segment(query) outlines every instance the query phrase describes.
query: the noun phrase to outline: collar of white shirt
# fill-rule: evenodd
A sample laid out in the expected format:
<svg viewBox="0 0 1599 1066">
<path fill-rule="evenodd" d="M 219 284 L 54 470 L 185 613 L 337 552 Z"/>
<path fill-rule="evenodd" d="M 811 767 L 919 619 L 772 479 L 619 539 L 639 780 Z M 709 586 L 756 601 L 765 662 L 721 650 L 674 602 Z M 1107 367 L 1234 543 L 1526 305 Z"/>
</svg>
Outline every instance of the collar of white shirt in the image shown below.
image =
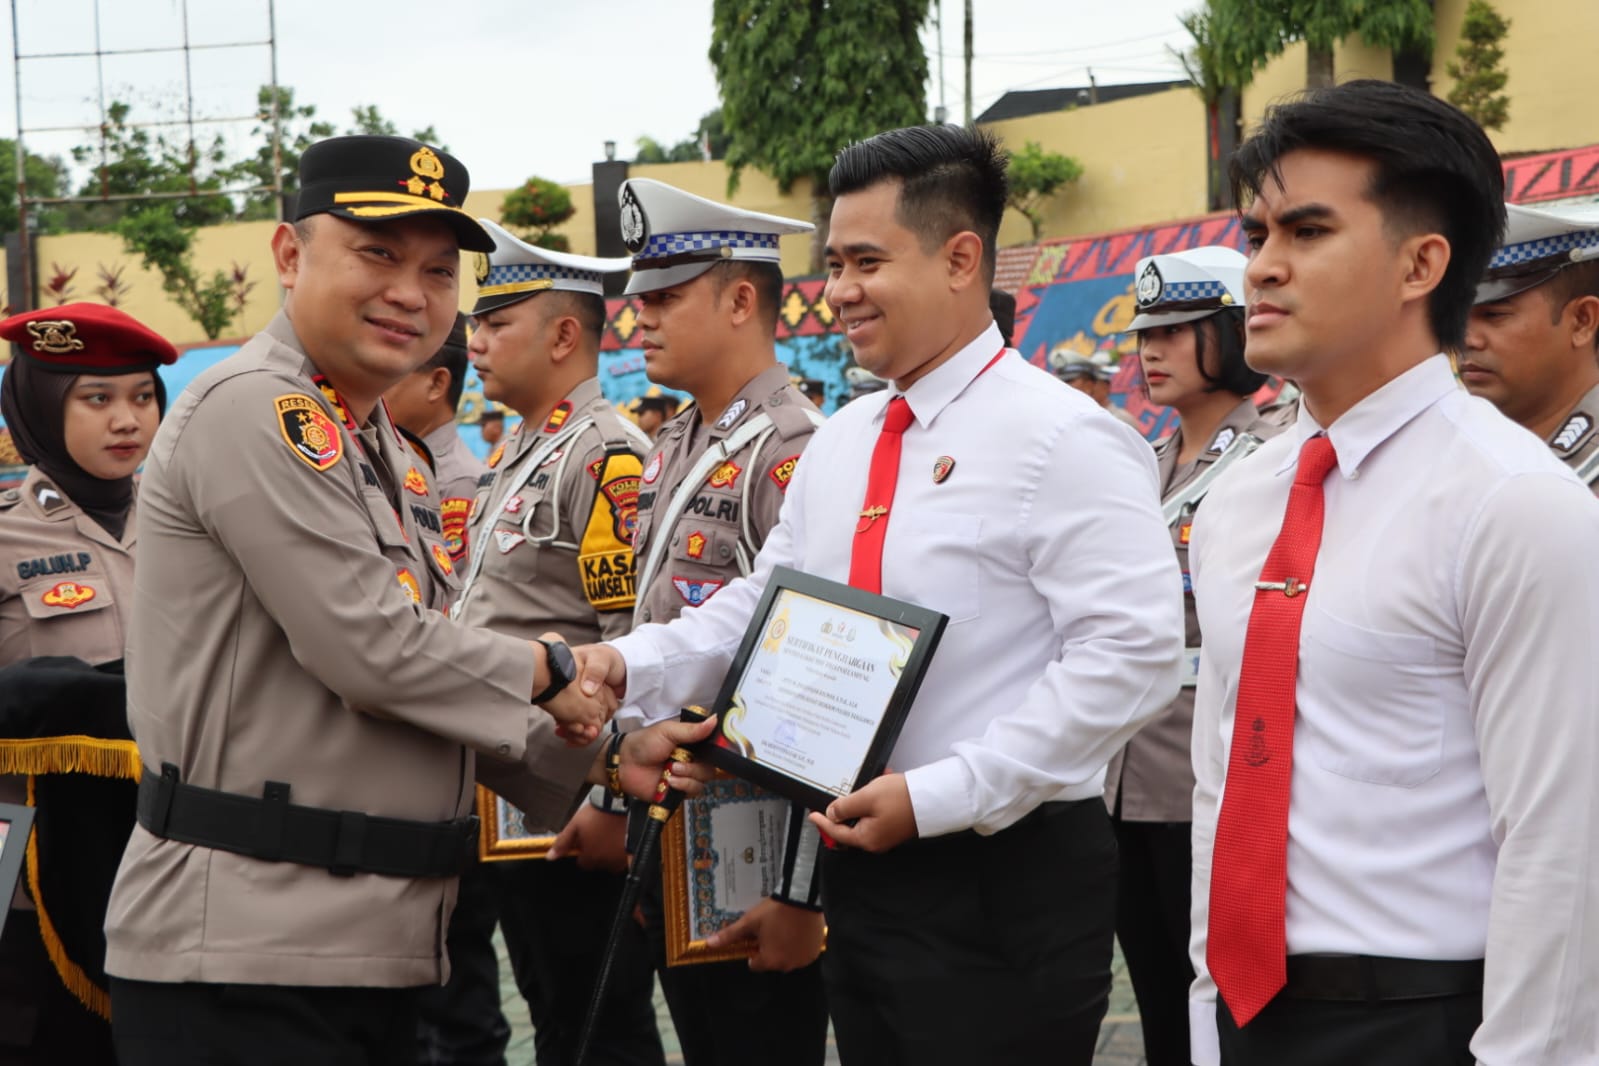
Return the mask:
<svg viewBox="0 0 1599 1066">
<path fill-rule="evenodd" d="M 1003 348 L 1003 339 L 996 324 L 992 323 L 987 329 L 943 364 L 916 381 L 903 393 L 892 390 L 874 420 L 880 422 L 893 395 L 904 395 L 919 426 L 924 429 L 929 428 L 940 413 L 966 390 Z"/>
<path fill-rule="evenodd" d="M 1346 478 L 1357 478 L 1362 463 L 1379 446 L 1425 410 L 1459 387 L 1445 355 L 1439 354 L 1425 360 L 1368 395 L 1328 427 L 1322 427 L 1302 402 L 1298 419 L 1290 431 L 1296 438 L 1294 448 L 1288 452 L 1275 473 L 1279 476 L 1296 467 L 1301 446 L 1311 437 L 1325 431 L 1334 445 L 1340 472 Z"/>
</svg>

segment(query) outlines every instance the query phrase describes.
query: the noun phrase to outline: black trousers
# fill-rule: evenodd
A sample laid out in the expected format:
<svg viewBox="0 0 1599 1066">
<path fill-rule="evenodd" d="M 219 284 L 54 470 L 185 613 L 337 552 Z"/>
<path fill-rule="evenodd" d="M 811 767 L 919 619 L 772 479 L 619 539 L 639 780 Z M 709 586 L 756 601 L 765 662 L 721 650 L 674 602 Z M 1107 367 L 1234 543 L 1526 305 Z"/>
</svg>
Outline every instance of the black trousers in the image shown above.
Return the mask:
<svg viewBox="0 0 1599 1066">
<path fill-rule="evenodd" d="M 1147 1066 L 1190 1066 L 1188 995 L 1194 975 L 1188 952 L 1190 925 L 1191 823 L 1132 822 L 1113 817 L 1120 858 L 1116 927 L 1138 1004 Z"/>
<path fill-rule="evenodd" d="M 69 1062 L 73 1066 L 108 1066 L 115 1063 L 110 1023 L 84 1006 L 64 985 L 44 949 L 36 911 L 11 909 L 0 937 L 0 1064 L 7 1066 L 55 1066 Z"/>
<path fill-rule="evenodd" d="M 1475 1061 L 1468 1045 L 1482 1018 L 1482 995 L 1477 993 L 1428 999 L 1367 1003 L 1296 999 L 1279 994 L 1241 1031 L 1234 1023 L 1224 1001 L 1218 1001 L 1217 1016 L 1222 1065 L 1232 1066 L 1471 1066 Z"/>
<path fill-rule="evenodd" d="M 457 904 L 447 929 L 446 944 L 451 970 L 449 980 L 443 985 L 424 988 L 418 994 L 418 1066 L 503 1066 L 511 1029 L 501 1009 L 498 960 L 492 937 L 499 918 L 498 897 L 486 864 L 474 863 L 460 878 Z"/>
<path fill-rule="evenodd" d="M 826 1058 L 828 1006 L 819 962 L 788 973 L 755 973 L 744 960 L 667 967 L 659 863 L 645 875 L 641 910 L 650 951 L 687 1066 L 822 1066 Z"/>
<path fill-rule="evenodd" d="M 415 1062 L 416 1018 L 413 989 L 341 988 L 189 983 L 154 983 L 111 978 L 111 989 L 117 1057 L 122 1066 L 408 1066 Z"/>
<path fill-rule="evenodd" d="M 824 853 L 823 884 L 830 944 L 822 962 L 842 1066 L 990 1066 L 1050 1064 L 1090 1066 L 1110 990 L 1117 859 L 1114 838 L 1102 800 L 1046 804 L 1013 826 L 988 837 L 969 832 L 913 841 L 880 856 L 841 848 Z"/>
</svg>

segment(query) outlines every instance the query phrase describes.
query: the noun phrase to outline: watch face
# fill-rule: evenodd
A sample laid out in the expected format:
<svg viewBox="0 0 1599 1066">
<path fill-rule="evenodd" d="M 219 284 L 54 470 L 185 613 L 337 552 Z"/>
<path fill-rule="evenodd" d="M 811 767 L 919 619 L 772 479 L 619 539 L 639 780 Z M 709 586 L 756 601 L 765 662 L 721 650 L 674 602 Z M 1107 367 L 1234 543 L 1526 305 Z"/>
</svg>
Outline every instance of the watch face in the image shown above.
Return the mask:
<svg viewBox="0 0 1599 1066">
<path fill-rule="evenodd" d="M 569 684 L 576 678 L 577 672 L 574 657 L 567 643 L 551 641 L 547 645 L 549 667 L 552 679 L 559 679 L 565 684 Z"/>
</svg>

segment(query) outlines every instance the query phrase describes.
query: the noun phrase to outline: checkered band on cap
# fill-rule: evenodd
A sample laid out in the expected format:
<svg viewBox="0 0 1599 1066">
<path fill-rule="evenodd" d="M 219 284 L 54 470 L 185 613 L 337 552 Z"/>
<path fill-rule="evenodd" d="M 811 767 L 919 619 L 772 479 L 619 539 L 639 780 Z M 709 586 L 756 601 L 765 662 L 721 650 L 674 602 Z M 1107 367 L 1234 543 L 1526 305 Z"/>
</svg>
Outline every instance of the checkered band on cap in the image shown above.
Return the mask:
<svg viewBox="0 0 1599 1066">
<path fill-rule="evenodd" d="M 1536 240 L 1509 244 L 1498 250 L 1491 258 L 1488 269 L 1489 276 L 1521 273 L 1530 267 L 1536 267 L 1548 260 L 1569 259 L 1572 252 L 1599 249 L 1599 228 L 1565 233 Z"/>
<path fill-rule="evenodd" d="M 765 250 L 772 253 L 772 262 L 779 259 L 779 235 L 771 233 L 755 233 L 739 231 L 707 231 L 703 232 L 668 233 L 650 235 L 643 249 L 634 257 L 635 266 L 644 264 L 651 260 L 688 253 L 724 248 Z"/>
<path fill-rule="evenodd" d="M 599 272 L 581 270 L 546 264 L 519 264 L 491 265 L 487 275 L 481 285 L 485 290 L 504 285 L 545 280 L 567 280 L 585 282 L 598 286 L 602 285 L 602 276 Z"/>
<path fill-rule="evenodd" d="M 1202 301 L 1220 301 L 1227 293 L 1226 285 L 1218 281 L 1203 281 L 1199 282 L 1166 282 L 1156 303 L 1148 305 L 1140 305 L 1140 310 L 1146 312 L 1157 312 L 1170 305 L 1179 305 L 1191 306 Z"/>
</svg>

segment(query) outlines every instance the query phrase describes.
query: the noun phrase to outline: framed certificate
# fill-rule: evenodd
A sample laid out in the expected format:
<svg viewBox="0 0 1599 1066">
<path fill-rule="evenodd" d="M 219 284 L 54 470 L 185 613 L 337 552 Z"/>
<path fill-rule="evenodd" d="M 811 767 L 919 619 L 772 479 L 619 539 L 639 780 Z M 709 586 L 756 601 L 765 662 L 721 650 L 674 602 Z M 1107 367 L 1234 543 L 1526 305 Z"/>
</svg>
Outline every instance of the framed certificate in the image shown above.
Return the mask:
<svg viewBox="0 0 1599 1066">
<path fill-rule="evenodd" d="M 725 774 L 719 774 L 699 797 L 687 798 L 678 812 L 664 825 L 661 842 L 667 966 L 748 958 L 753 952 L 754 943 L 747 941 L 712 950 L 705 939 L 738 918 L 774 890 L 780 879 L 791 804 L 787 799 Z"/>
<path fill-rule="evenodd" d="M 559 830 L 531 830 L 525 825 L 523 811 L 480 784 L 476 789 L 476 807 L 480 821 L 479 860 L 484 861 L 496 861 L 516 859 L 543 858 L 553 844 Z"/>
<path fill-rule="evenodd" d="M 24 805 L 0 803 L 0 892 L 8 902 L 12 897 L 23 866 L 35 813 L 34 808 Z M 4 925 L 7 911 L 0 911 L 0 930 Z"/>
<path fill-rule="evenodd" d="M 713 708 L 719 716 L 717 732 L 703 750 L 716 766 L 818 810 L 867 783 L 883 770 L 948 619 L 938 612 L 782 567 L 775 568 Z"/>
</svg>

